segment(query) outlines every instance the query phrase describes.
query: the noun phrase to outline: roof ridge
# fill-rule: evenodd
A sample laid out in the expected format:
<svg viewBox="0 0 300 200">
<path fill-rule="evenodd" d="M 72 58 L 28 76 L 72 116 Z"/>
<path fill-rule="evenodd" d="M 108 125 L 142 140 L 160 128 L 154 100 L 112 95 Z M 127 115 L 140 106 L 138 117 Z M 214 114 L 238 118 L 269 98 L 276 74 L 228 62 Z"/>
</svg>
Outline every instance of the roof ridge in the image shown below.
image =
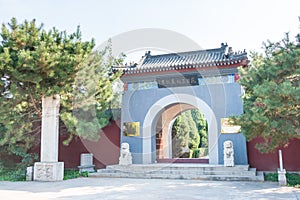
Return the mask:
<svg viewBox="0 0 300 200">
<path fill-rule="evenodd" d="M 177 56 L 175 55 L 181 56 L 183 54 L 193 54 L 191 55 L 195 54 L 200 53 L 204 52 L 202 53 L 208 52 L 206 53 L 216 52 L 220 52 L 225 53 L 226 51 L 226 47 L 224 48 L 225 47 L 221 47 L 219 48 L 209 49 L 205 49 L 189 51 L 177 52 L 162 54 L 155 55 L 151 55 L 149 51 L 147 55 L 144 56 L 147 58 L 164 57 L 173 56 Z"/>
<path fill-rule="evenodd" d="M 124 72 L 129 74 L 133 73 L 154 72 L 158 72 L 174 70 L 204 68 L 224 66 L 233 66 L 235 67 L 240 64 L 244 65 L 247 64 L 247 53 L 244 49 L 244 51 L 233 52 L 231 47 L 227 48 L 229 45 L 222 43 L 220 48 L 208 49 L 190 51 L 174 53 L 162 54 L 152 56 L 148 50 L 140 61 L 140 62 L 132 66 L 126 67 L 124 68 L 128 71 Z"/>
</svg>

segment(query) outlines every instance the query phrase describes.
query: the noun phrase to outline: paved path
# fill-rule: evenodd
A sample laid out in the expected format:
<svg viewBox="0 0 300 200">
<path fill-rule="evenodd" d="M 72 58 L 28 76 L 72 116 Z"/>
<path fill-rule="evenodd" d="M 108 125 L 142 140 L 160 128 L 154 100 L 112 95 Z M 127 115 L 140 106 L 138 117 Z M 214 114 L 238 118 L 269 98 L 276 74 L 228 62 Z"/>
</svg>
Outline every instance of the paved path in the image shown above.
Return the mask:
<svg viewBox="0 0 300 200">
<path fill-rule="evenodd" d="M 207 200 L 214 199 L 227 199 L 225 200 L 240 199 L 244 200 L 248 199 L 263 200 L 268 199 L 272 200 L 277 199 L 300 200 L 300 189 L 289 187 L 279 187 L 277 183 L 267 182 L 234 182 L 212 181 L 190 180 L 142 179 L 108 178 L 80 178 L 59 182 L 0 182 L 0 200 L 13 200 L 17 199 L 24 200 L 31 199 L 29 200 L 60 199 L 68 199 L 72 200 L 81 199 L 86 199 L 90 200 L 94 199 L 105 200 L 105 199 L 114 200 L 120 199 L 125 200 L 147 200 L 151 199 L 160 200 L 177 200 L 175 199 L 186 200 L 203 199 Z"/>
</svg>

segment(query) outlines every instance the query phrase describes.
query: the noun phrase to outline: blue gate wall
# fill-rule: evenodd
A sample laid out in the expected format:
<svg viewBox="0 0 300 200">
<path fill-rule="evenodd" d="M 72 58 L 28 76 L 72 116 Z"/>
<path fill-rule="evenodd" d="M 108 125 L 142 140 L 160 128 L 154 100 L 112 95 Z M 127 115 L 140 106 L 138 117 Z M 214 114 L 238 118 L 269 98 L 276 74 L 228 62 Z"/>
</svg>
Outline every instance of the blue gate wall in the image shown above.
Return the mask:
<svg viewBox="0 0 300 200">
<path fill-rule="evenodd" d="M 238 115 L 242 113 L 243 109 L 241 97 L 241 86 L 237 83 L 224 83 L 222 84 L 217 84 L 183 87 L 165 88 L 141 90 L 129 91 L 124 91 L 122 98 L 122 109 L 121 124 L 125 122 L 140 122 L 140 136 L 136 137 L 131 137 L 123 136 L 123 127 L 121 126 L 121 143 L 126 142 L 130 144 L 130 150 L 132 154 L 134 164 L 139 164 L 143 162 L 142 154 L 143 150 L 142 130 L 143 128 L 144 119 L 148 111 L 157 101 L 166 96 L 173 94 L 186 94 L 193 95 L 201 99 L 208 104 L 213 111 L 216 117 L 218 125 L 218 160 L 219 164 L 223 164 L 223 142 L 226 140 L 232 140 L 234 145 L 234 154 L 235 164 L 248 164 L 246 144 L 246 140 L 242 134 L 221 134 L 221 118 L 225 118 L 234 115 Z M 152 151 L 156 152 L 155 136 L 155 132 L 151 139 L 151 141 L 152 139 Z"/>
</svg>

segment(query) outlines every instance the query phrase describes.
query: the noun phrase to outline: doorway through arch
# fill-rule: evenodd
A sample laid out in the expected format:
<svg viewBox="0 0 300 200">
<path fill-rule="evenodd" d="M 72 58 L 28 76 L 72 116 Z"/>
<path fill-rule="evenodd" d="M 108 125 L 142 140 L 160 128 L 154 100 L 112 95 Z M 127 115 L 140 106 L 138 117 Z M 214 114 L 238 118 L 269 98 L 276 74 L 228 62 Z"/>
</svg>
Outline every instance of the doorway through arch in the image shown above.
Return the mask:
<svg viewBox="0 0 300 200">
<path fill-rule="evenodd" d="M 206 119 L 202 117 L 202 112 L 195 107 L 189 104 L 181 103 L 178 103 L 167 106 L 162 113 L 157 122 L 156 129 L 156 161 L 162 163 L 168 162 L 177 163 L 209 163 L 208 150 L 208 145 L 207 148 L 199 148 L 205 139 L 206 141 L 206 146 L 208 141 L 207 137 L 207 130 L 201 132 L 199 120 L 197 123 L 195 118 L 204 120 L 204 125 L 206 129 L 207 122 Z M 182 127 L 181 131 L 177 133 L 174 126 L 174 122 L 177 128 Z M 180 122 L 175 120 L 180 118 L 180 119 L 185 120 Z M 200 158 L 201 154 L 205 154 L 205 157 Z M 200 133 L 204 133 L 204 135 L 200 135 Z M 190 118 L 185 118 L 188 116 Z"/>
<path fill-rule="evenodd" d="M 152 144 L 155 143 L 156 137 L 157 123 L 162 114 L 166 109 L 170 108 L 175 105 L 187 105 L 183 106 L 183 110 L 187 110 L 195 108 L 201 111 L 204 115 L 207 120 L 208 126 L 208 141 L 209 145 L 208 149 L 210 157 L 209 158 L 209 164 L 218 164 L 218 126 L 216 118 L 214 113 L 210 107 L 201 99 L 197 97 L 193 96 L 189 94 L 171 94 L 159 100 L 155 103 L 151 107 L 148 111 L 145 117 L 143 127 L 143 164 L 153 163 L 157 160 L 157 156 L 156 152 L 157 146 Z M 165 148 L 163 154 L 169 157 L 171 152 Z M 165 138 L 166 141 L 169 138 Z"/>
</svg>

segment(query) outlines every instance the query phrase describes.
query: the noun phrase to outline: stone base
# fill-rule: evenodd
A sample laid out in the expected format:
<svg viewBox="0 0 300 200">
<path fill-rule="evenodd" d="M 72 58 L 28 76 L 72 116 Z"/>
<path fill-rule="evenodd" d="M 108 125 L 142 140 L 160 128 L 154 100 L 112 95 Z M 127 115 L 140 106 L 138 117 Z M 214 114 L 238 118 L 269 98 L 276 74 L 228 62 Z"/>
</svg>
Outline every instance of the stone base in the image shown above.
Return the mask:
<svg viewBox="0 0 300 200">
<path fill-rule="evenodd" d="M 119 159 L 119 165 L 131 165 L 132 163 L 132 157 L 130 152 L 129 154 L 124 157 L 120 156 Z"/>
<path fill-rule="evenodd" d="M 234 167 L 234 160 L 232 159 L 228 159 L 230 160 L 224 160 L 224 166 L 227 167 Z"/>
<path fill-rule="evenodd" d="M 64 176 L 64 162 L 36 162 L 34 165 L 34 181 L 62 181 Z"/>
<path fill-rule="evenodd" d="M 82 172 L 95 172 L 95 168 L 94 170 L 95 165 L 91 165 L 87 166 L 78 166 L 79 171 Z"/>
<path fill-rule="evenodd" d="M 282 171 L 278 169 L 278 180 L 279 186 L 286 186 L 287 185 L 286 176 L 286 171 L 284 168 Z"/>
</svg>

